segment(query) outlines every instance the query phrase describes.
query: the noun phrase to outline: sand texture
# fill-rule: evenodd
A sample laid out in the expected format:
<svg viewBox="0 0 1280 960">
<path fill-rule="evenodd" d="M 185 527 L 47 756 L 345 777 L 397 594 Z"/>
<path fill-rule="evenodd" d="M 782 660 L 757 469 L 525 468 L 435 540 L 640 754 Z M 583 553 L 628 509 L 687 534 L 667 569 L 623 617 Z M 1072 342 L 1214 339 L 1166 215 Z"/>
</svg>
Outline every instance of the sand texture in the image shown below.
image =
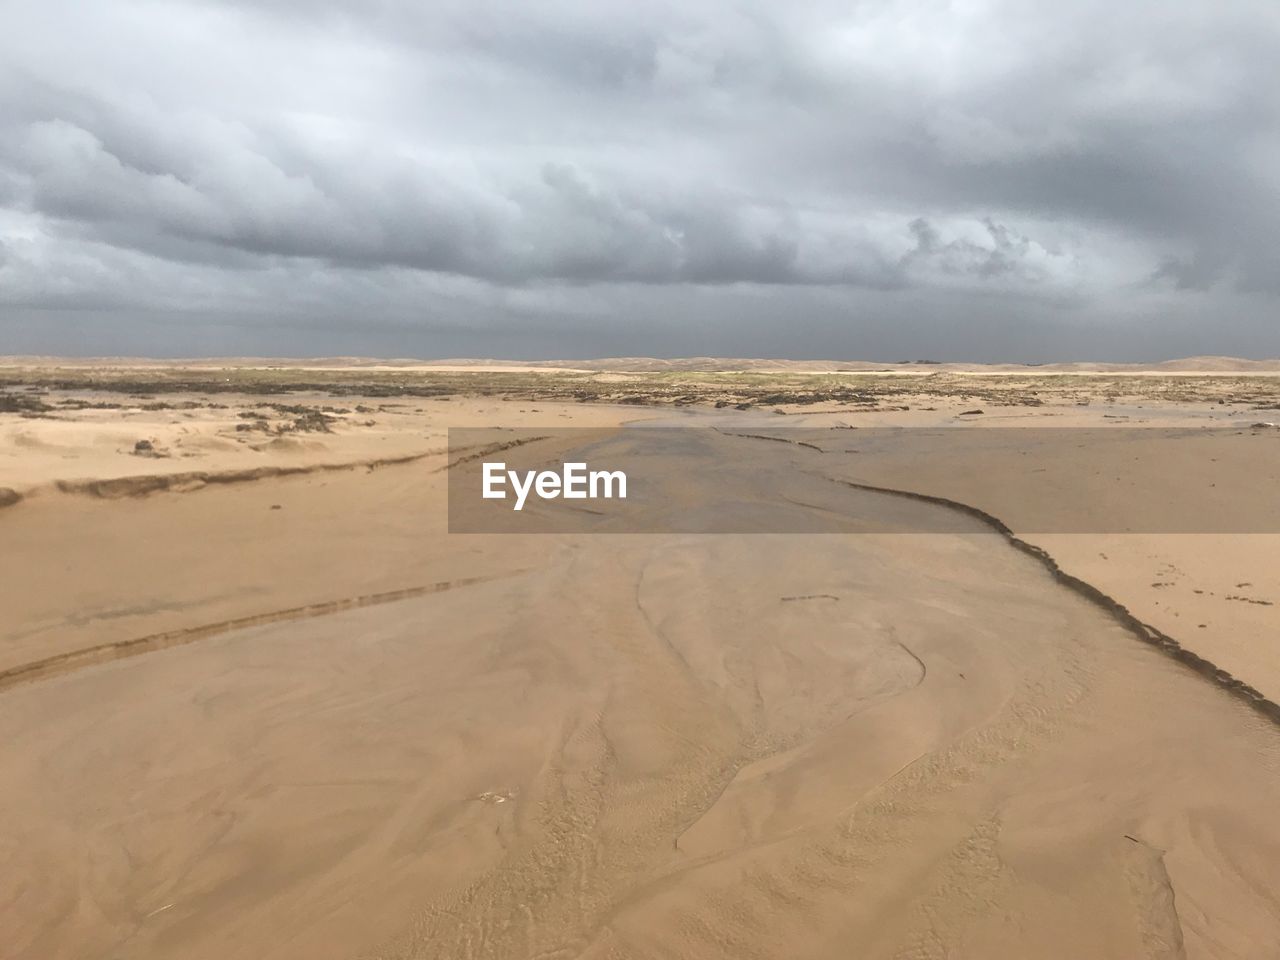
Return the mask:
<svg viewBox="0 0 1280 960">
<path fill-rule="evenodd" d="M 0 426 L 0 648 L 0 955 L 20 960 L 512 958 L 522 960 L 1259 958 L 1280 944 L 1280 710 L 1280 533 L 1170 533 L 1213 485 L 1229 487 L 1231 509 L 1272 531 L 1280 431 L 1263 426 L 1278 385 L 1268 376 L 1204 376 L 992 378 L 994 385 L 878 378 L 681 379 L 616 370 L 404 373 L 391 364 L 232 374 L 222 389 L 171 366 L 106 374 L 28 360 L 9 364 Z M 448 534 L 448 481 L 478 467 L 447 449 L 447 427 L 496 425 L 546 434 L 506 455 L 535 462 L 626 453 L 645 465 L 645 493 L 611 513 L 597 505 L 564 534 Z M 1071 429 L 1015 444 L 1019 425 L 1106 428 L 1120 421 L 1151 429 L 1142 452 L 1067 444 Z M 1065 533 L 1045 529 L 1096 504 L 1096 522 Z M 857 440 L 874 427 L 911 427 L 894 443 Z M 649 427 L 693 427 L 677 446 Z M 610 533 L 621 517 L 655 533 Z"/>
</svg>

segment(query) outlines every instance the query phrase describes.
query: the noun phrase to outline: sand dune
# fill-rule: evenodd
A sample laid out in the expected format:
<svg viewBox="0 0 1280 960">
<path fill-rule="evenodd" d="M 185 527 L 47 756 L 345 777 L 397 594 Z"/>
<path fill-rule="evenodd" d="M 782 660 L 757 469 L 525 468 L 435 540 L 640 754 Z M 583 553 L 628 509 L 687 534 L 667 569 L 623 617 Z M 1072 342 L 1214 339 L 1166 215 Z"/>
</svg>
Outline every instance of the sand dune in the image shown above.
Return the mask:
<svg viewBox="0 0 1280 960">
<path fill-rule="evenodd" d="M 0 799 L 10 814 L 0 835 L 0 937 L 14 958 L 602 958 L 1259 957 L 1280 935 L 1280 849 L 1268 829 L 1280 796 L 1280 738 L 1268 704 L 1278 675 L 1263 644 L 1221 645 L 1227 612 L 1270 624 L 1276 608 L 1190 593 L 1206 574 L 1187 563 L 1176 588 L 1083 575 L 1086 550 L 1112 552 L 1123 534 L 1077 534 L 1078 555 L 1057 555 L 1071 536 L 1024 534 L 1041 468 L 1055 471 L 1054 495 L 1087 503 L 1114 462 L 1040 442 L 1025 458 L 987 426 L 960 444 L 883 448 L 849 442 L 857 424 L 951 425 L 963 403 L 929 401 L 940 409 L 791 416 L 713 409 L 681 410 L 674 422 L 705 425 L 674 446 L 633 420 L 656 422 L 653 410 L 474 399 L 381 413 L 374 428 L 336 422 L 304 456 L 209 444 L 183 459 L 138 457 L 123 442 L 60 444 L 75 459 L 14 453 L 22 499 L 0 514 L 7 549 L 0 556 Z M 522 464 L 618 449 L 647 463 L 649 488 L 616 512 L 579 513 L 577 533 L 447 535 L 447 483 L 479 463 L 442 450 L 443 424 L 539 427 L 546 439 L 505 453 Z M 1270 461 L 1242 434 L 1167 480 L 1138 472 L 1169 510 L 1252 465 L 1235 489 L 1241 502 L 1265 496 Z M 1224 610 L 1210 631 L 1157 622 L 1134 598 L 1138 586 L 1174 604 L 1181 591 Z M 1235 562 L 1253 565 L 1248 596 L 1267 596 L 1274 535 Z M 234 438 L 236 410 L 195 412 L 198 438 Z M 836 441 L 762 442 L 784 421 L 822 430 Z M 608 533 L 621 522 L 669 531 L 681 524 L 740 533 Z M 1208 421 L 1208 407 L 1169 409 L 1169 424 Z M 865 488 L 871 485 L 956 501 L 959 506 Z M 1104 416 L 1063 406 L 1033 412 L 1067 417 Z M 0 425 L 40 436 L 42 419 Z"/>
</svg>

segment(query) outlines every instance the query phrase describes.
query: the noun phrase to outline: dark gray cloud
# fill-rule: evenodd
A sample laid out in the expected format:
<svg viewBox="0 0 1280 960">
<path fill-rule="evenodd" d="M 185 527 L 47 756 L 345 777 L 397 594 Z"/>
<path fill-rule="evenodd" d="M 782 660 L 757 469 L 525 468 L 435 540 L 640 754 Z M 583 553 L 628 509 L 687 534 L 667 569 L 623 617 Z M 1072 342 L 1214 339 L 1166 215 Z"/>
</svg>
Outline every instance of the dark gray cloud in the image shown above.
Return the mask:
<svg viewBox="0 0 1280 960">
<path fill-rule="evenodd" d="M 1280 8 L 1268 0 L 1161 2 L 809 2 L 437 2 L 109 0 L 94 4 L 15 2 L 0 40 L 0 334 L 13 350 L 105 352 L 355 352 L 532 356 L 623 352 L 1047 359 L 1219 352 L 1280 355 L 1280 96 Z"/>
</svg>

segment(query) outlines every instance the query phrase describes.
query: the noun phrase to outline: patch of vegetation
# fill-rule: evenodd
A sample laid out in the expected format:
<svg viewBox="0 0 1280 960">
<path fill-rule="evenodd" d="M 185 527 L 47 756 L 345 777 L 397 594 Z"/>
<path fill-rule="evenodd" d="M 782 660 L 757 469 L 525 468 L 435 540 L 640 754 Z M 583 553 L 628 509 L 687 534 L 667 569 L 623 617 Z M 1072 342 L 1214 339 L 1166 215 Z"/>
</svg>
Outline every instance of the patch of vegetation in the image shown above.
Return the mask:
<svg viewBox="0 0 1280 960">
<path fill-rule="evenodd" d="M 213 367 L 98 368 L 66 367 L 10 369 L 0 373 L 0 388 L 34 390 L 29 396 L 0 391 L 0 411 L 39 415 L 51 410 L 38 393 L 52 390 L 107 391 L 153 400 L 148 409 L 191 408 L 202 404 L 190 400 L 171 405 L 153 398 L 162 393 L 233 394 L 281 398 L 261 406 L 291 420 L 280 426 L 291 431 L 329 431 L 337 416 L 352 412 L 343 406 L 316 407 L 287 400 L 289 394 L 446 400 L 455 396 L 490 397 L 516 400 L 680 406 L 702 404 L 736 408 L 829 405 L 858 410 L 902 409 L 904 398 L 948 397 L 972 406 L 1003 407 L 1096 402 L 1122 403 L 1215 401 L 1264 409 L 1280 405 L 1280 377 L 1255 377 L 1175 375 L 1136 376 L 1025 374 L 993 376 L 970 375 L 931 370 L 932 364 L 914 363 L 883 372 L 814 374 L 766 371 L 458 371 L 440 371 L 424 368 L 398 370 Z M 361 403 L 355 412 L 369 414 L 374 408 Z M 239 414 L 246 420 L 262 419 L 257 412 Z M 377 408 L 385 410 L 402 404 L 384 403 Z"/>
<path fill-rule="evenodd" d="M 41 414 L 54 410 L 55 408 L 46 403 L 40 395 L 31 393 L 23 394 L 6 393 L 0 393 L 0 413 Z"/>
</svg>

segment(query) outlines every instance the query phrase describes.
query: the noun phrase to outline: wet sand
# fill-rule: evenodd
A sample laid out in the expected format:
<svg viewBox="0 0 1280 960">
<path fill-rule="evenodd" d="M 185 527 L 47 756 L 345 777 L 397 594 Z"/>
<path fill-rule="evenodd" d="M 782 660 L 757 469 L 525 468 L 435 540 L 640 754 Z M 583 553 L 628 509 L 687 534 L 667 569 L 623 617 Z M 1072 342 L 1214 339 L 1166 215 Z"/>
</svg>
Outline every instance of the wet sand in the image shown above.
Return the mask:
<svg viewBox="0 0 1280 960">
<path fill-rule="evenodd" d="M 1280 938 L 1280 845 L 1269 828 L 1280 796 L 1280 731 L 1260 711 L 1140 639 L 1107 609 L 1069 589 L 984 524 L 956 510 L 832 484 L 855 466 L 805 449 L 702 431 L 676 456 L 651 458 L 660 493 L 633 505 L 660 529 L 664 511 L 814 533 L 447 536 L 440 437 L 416 421 L 381 444 L 424 457 L 396 464 L 359 467 L 182 487 L 131 498 L 58 488 L 53 467 L 1 516 L 5 667 L 160 634 L 169 640 L 78 663 L 0 689 L 0 805 L 0 935 L 13 957 L 406 958 L 1258 957 Z M 653 415 L 638 410 L 473 403 L 470 422 L 541 418 L 596 428 Z M 910 536 L 861 532 L 888 515 L 934 531 Z M 756 482 L 742 485 L 716 466 L 730 456 L 754 463 Z M 933 490 L 965 474 L 942 470 L 913 478 Z M 349 454 L 341 434 L 303 463 Z"/>
</svg>

